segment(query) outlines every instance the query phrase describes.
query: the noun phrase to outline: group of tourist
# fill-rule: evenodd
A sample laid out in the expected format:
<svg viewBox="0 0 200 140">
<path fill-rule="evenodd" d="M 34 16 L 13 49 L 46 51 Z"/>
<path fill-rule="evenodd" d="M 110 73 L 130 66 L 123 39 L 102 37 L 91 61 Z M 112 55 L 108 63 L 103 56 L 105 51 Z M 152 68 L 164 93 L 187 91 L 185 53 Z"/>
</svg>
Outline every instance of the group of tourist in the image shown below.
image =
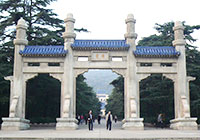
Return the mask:
<svg viewBox="0 0 200 140">
<path fill-rule="evenodd" d="M 110 131 L 111 131 L 112 125 L 113 115 L 112 117 L 111 111 L 109 111 L 106 116 L 106 129 Z M 92 110 L 90 110 L 88 114 L 88 125 L 89 131 L 92 131 L 93 129 L 93 119 Z M 100 124 L 101 117 L 99 114 L 98 119 L 98 124 Z M 114 118 L 115 120 L 115 124 L 117 121 L 117 116 L 115 116 Z"/>
<path fill-rule="evenodd" d="M 79 115 L 77 116 L 78 124 L 82 124 L 84 121 L 85 119 L 85 123 L 86 125 L 88 124 L 89 131 L 93 130 L 94 117 L 92 113 L 92 110 L 90 110 L 88 114 L 85 115 L 85 118 L 83 115 Z M 117 116 L 115 114 L 114 119 L 113 117 L 111 113 L 111 111 L 109 111 L 106 115 L 105 120 L 106 118 L 106 129 L 110 131 L 111 131 L 112 126 L 113 118 L 116 124 L 117 120 Z M 161 114 L 158 114 L 157 122 L 156 126 L 159 127 L 163 128 L 165 127 L 164 120 L 164 114 L 160 113 Z M 98 115 L 97 120 L 99 125 L 100 123 L 101 125 L 101 115 Z"/>
</svg>

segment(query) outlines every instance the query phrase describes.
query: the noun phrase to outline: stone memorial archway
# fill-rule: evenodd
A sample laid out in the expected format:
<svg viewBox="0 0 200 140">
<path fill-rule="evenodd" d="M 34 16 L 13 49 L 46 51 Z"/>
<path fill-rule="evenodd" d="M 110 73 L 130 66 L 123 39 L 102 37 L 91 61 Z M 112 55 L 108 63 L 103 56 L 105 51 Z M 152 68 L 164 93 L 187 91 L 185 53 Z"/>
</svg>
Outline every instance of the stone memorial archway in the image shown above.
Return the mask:
<svg viewBox="0 0 200 140">
<path fill-rule="evenodd" d="M 185 45 L 184 35 L 183 32 L 184 28 L 181 22 L 176 22 L 174 27 L 175 39 L 173 42 L 173 46 L 158 46 L 154 47 L 140 46 L 136 46 L 135 42 L 137 35 L 135 32 L 135 20 L 132 14 L 129 14 L 125 21 L 127 25 L 127 30 L 124 40 L 76 40 L 76 35 L 74 32 L 74 26 L 75 20 L 72 14 L 68 14 L 67 18 L 64 20 L 66 24 L 65 32 L 63 34 L 64 42 L 64 46 L 27 46 L 26 33 L 27 27 L 25 21 L 22 19 L 19 20 L 16 28 L 17 30 L 16 39 L 14 40 L 15 48 L 14 71 L 14 75 L 4 78 L 11 81 L 10 108 L 9 117 L 3 118 L 2 130 L 20 130 L 29 128 L 29 120 L 25 120 L 25 97 L 26 81 L 34 77 L 39 73 L 48 73 L 53 77 L 57 79 L 61 82 L 61 93 L 60 118 L 57 118 L 56 130 L 76 129 L 77 127 L 75 116 L 76 92 L 75 94 L 76 77 L 80 74 L 85 72 L 89 69 L 110 69 L 124 77 L 124 87 L 125 91 L 124 104 L 125 115 L 123 129 L 142 130 L 144 129 L 143 120 L 140 116 L 139 101 L 139 82 L 153 73 L 161 73 L 174 82 L 175 117 L 171 122 L 170 128 L 175 129 L 197 129 L 196 118 L 191 118 L 190 115 L 189 92 L 189 81 L 194 80 L 194 78 L 186 76 Z"/>
</svg>

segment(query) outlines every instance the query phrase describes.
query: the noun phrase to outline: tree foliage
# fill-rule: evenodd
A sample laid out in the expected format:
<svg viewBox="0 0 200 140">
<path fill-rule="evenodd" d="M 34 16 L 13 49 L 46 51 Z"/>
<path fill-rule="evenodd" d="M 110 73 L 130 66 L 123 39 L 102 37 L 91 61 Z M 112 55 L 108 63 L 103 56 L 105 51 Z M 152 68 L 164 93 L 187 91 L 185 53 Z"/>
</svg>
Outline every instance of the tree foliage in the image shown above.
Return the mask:
<svg viewBox="0 0 200 140">
<path fill-rule="evenodd" d="M 54 45 L 63 44 L 63 39 L 61 38 L 61 34 L 64 29 L 63 24 L 62 26 L 63 21 L 57 18 L 55 13 L 54 13 L 52 9 L 47 9 L 47 6 L 52 2 L 57 0 L 45 0 L 41 1 L 35 0 L 5 0 L 0 3 L 0 16 L 1 18 L 0 23 L 0 34 L 1 38 L 0 39 L 0 43 L 4 46 L 13 46 L 12 41 L 15 37 L 15 27 L 17 23 L 17 22 L 22 16 L 27 22 L 28 29 L 27 32 L 27 38 L 29 42 L 29 45 Z"/>
<path fill-rule="evenodd" d="M 56 118 L 59 118 L 60 116 L 60 105 L 61 87 L 61 83 L 57 80 L 49 76 L 49 74 L 39 74 L 38 76 L 32 79 L 31 79 L 27 82 L 26 97 L 26 118 L 30 120 L 33 123 L 39 123 L 56 122 Z"/>
<path fill-rule="evenodd" d="M 169 119 L 170 120 L 174 118 L 174 95 L 173 93 L 174 89 L 173 82 L 170 80 L 164 77 L 163 78 L 161 74 L 153 74 L 147 78 L 142 80 L 140 83 L 140 107 L 141 117 L 145 119 L 143 120 L 146 122 L 154 123 L 157 121 L 157 117 L 159 113 L 160 113 L 164 114 L 166 123 L 169 123 Z"/>
<path fill-rule="evenodd" d="M 114 87 L 112 92 L 107 101 L 106 109 L 107 113 L 109 111 L 111 111 L 114 117 L 115 114 L 118 118 L 119 119 L 123 119 L 124 117 L 124 78 L 121 76 L 111 82 L 110 85 L 111 83 Z"/>
<path fill-rule="evenodd" d="M 149 37 L 145 37 L 141 40 L 138 42 L 138 46 L 172 46 L 172 42 L 174 39 L 174 33 L 173 29 L 174 25 L 174 22 L 166 22 L 168 23 L 164 23 L 163 25 L 156 23 L 154 28 L 158 33 L 159 34 L 150 35 Z M 186 41 L 186 46 L 188 49 L 191 48 L 197 48 L 194 46 L 190 44 L 193 43 L 198 39 L 196 39 L 192 37 L 192 33 L 196 31 L 194 30 L 198 30 L 200 29 L 200 25 L 193 25 L 195 26 L 186 25 L 185 22 L 183 22 L 184 28 L 185 26 L 184 33 Z"/>
<path fill-rule="evenodd" d="M 88 114 L 89 110 L 92 110 L 93 114 L 93 116 L 97 118 L 97 117 L 100 113 L 101 105 L 92 88 L 88 86 L 86 82 L 85 81 L 84 82 L 85 78 L 83 75 L 79 75 L 76 80 L 77 81 L 76 84 L 76 114 L 79 115 L 84 115 Z"/>
<path fill-rule="evenodd" d="M 52 9 L 48 9 L 47 7 L 51 2 L 58 1 L 56 0 L 4 0 L 0 2 L 0 43 L 2 46 L 6 46 L 8 47 L 13 46 L 12 42 L 15 37 L 16 32 L 15 28 L 17 24 L 17 22 L 22 16 L 27 23 L 28 28 L 27 31 L 27 38 L 29 42 L 29 45 L 63 45 L 64 43 L 62 37 L 62 32 L 64 32 L 63 20 L 58 19 L 56 13 L 54 13 Z M 84 32 L 90 32 L 86 29 L 83 28 L 79 29 L 75 29 L 75 31 L 79 32 L 83 31 Z"/>
</svg>

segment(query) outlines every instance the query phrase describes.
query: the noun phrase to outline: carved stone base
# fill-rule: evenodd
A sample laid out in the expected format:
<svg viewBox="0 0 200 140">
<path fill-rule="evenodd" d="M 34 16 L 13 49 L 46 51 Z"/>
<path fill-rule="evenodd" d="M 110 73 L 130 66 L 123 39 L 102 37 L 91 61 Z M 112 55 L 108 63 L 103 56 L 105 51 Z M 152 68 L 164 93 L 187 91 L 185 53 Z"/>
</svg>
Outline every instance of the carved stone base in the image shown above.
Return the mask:
<svg viewBox="0 0 200 140">
<path fill-rule="evenodd" d="M 196 122 L 197 118 L 176 118 L 178 119 L 174 119 L 170 121 L 171 125 L 170 123 L 170 128 L 178 130 L 197 130 L 198 128 L 198 126 Z"/>
<path fill-rule="evenodd" d="M 123 120 L 124 124 L 122 126 L 123 129 L 130 130 L 144 130 L 144 126 L 143 121 L 145 119 L 141 118 L 131 118 Z"/>
<path fill-rule="evenodd" d="M 3 122 L 2 125 L 1 130 L 25 130 L 29 128 L 30 128 L 30 124 L 29 126 L 30 121 L 25 119 L 19 118 L 2 118 Z"/>
<path fill-rule="evenodd" d="M 79 122 L 74 118 L 58 118 L 56 119 L 57 121 L 56 126 L 56 130 L 74 130 L 78 128 L 77 122 Z"/>
</svg>

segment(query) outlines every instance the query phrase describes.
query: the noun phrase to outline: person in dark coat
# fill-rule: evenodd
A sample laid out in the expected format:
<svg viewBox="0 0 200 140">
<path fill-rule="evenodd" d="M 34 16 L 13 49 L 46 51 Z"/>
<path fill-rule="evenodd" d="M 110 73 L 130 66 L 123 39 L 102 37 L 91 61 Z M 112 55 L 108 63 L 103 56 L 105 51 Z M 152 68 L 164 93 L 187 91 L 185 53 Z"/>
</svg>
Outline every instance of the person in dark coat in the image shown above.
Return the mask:
<svg viewBox="0 0 200 140">
<path fill-rule="evenodd" d="M 89 131 L 93 130 L 93 117 L 91 109 L 88 114 L 88 125 Z"/>
<path fill-rule="evenodd" d="M 106 116 L 106 126 L 107 130 L 111 131 L 112 124 L 112 120 L 113 118 L 111 112 L 110 110 Z"/>
<path fill-rule="evenodd" d="M 101 119 L 101 115 L 99 113 L 98 118 L 98 124 L 100 124 Z"/>
<path fill-rule="evenodd" d="M 88 121 L 88 114 L 86 114 L 84 115 L 85 125 L 87 125 Z"/>
<path fill-rule="evenodd" d="M 115 114 L 114 118 L 116 124 L 117 121 L 117 116 Z"/>
</svg>

